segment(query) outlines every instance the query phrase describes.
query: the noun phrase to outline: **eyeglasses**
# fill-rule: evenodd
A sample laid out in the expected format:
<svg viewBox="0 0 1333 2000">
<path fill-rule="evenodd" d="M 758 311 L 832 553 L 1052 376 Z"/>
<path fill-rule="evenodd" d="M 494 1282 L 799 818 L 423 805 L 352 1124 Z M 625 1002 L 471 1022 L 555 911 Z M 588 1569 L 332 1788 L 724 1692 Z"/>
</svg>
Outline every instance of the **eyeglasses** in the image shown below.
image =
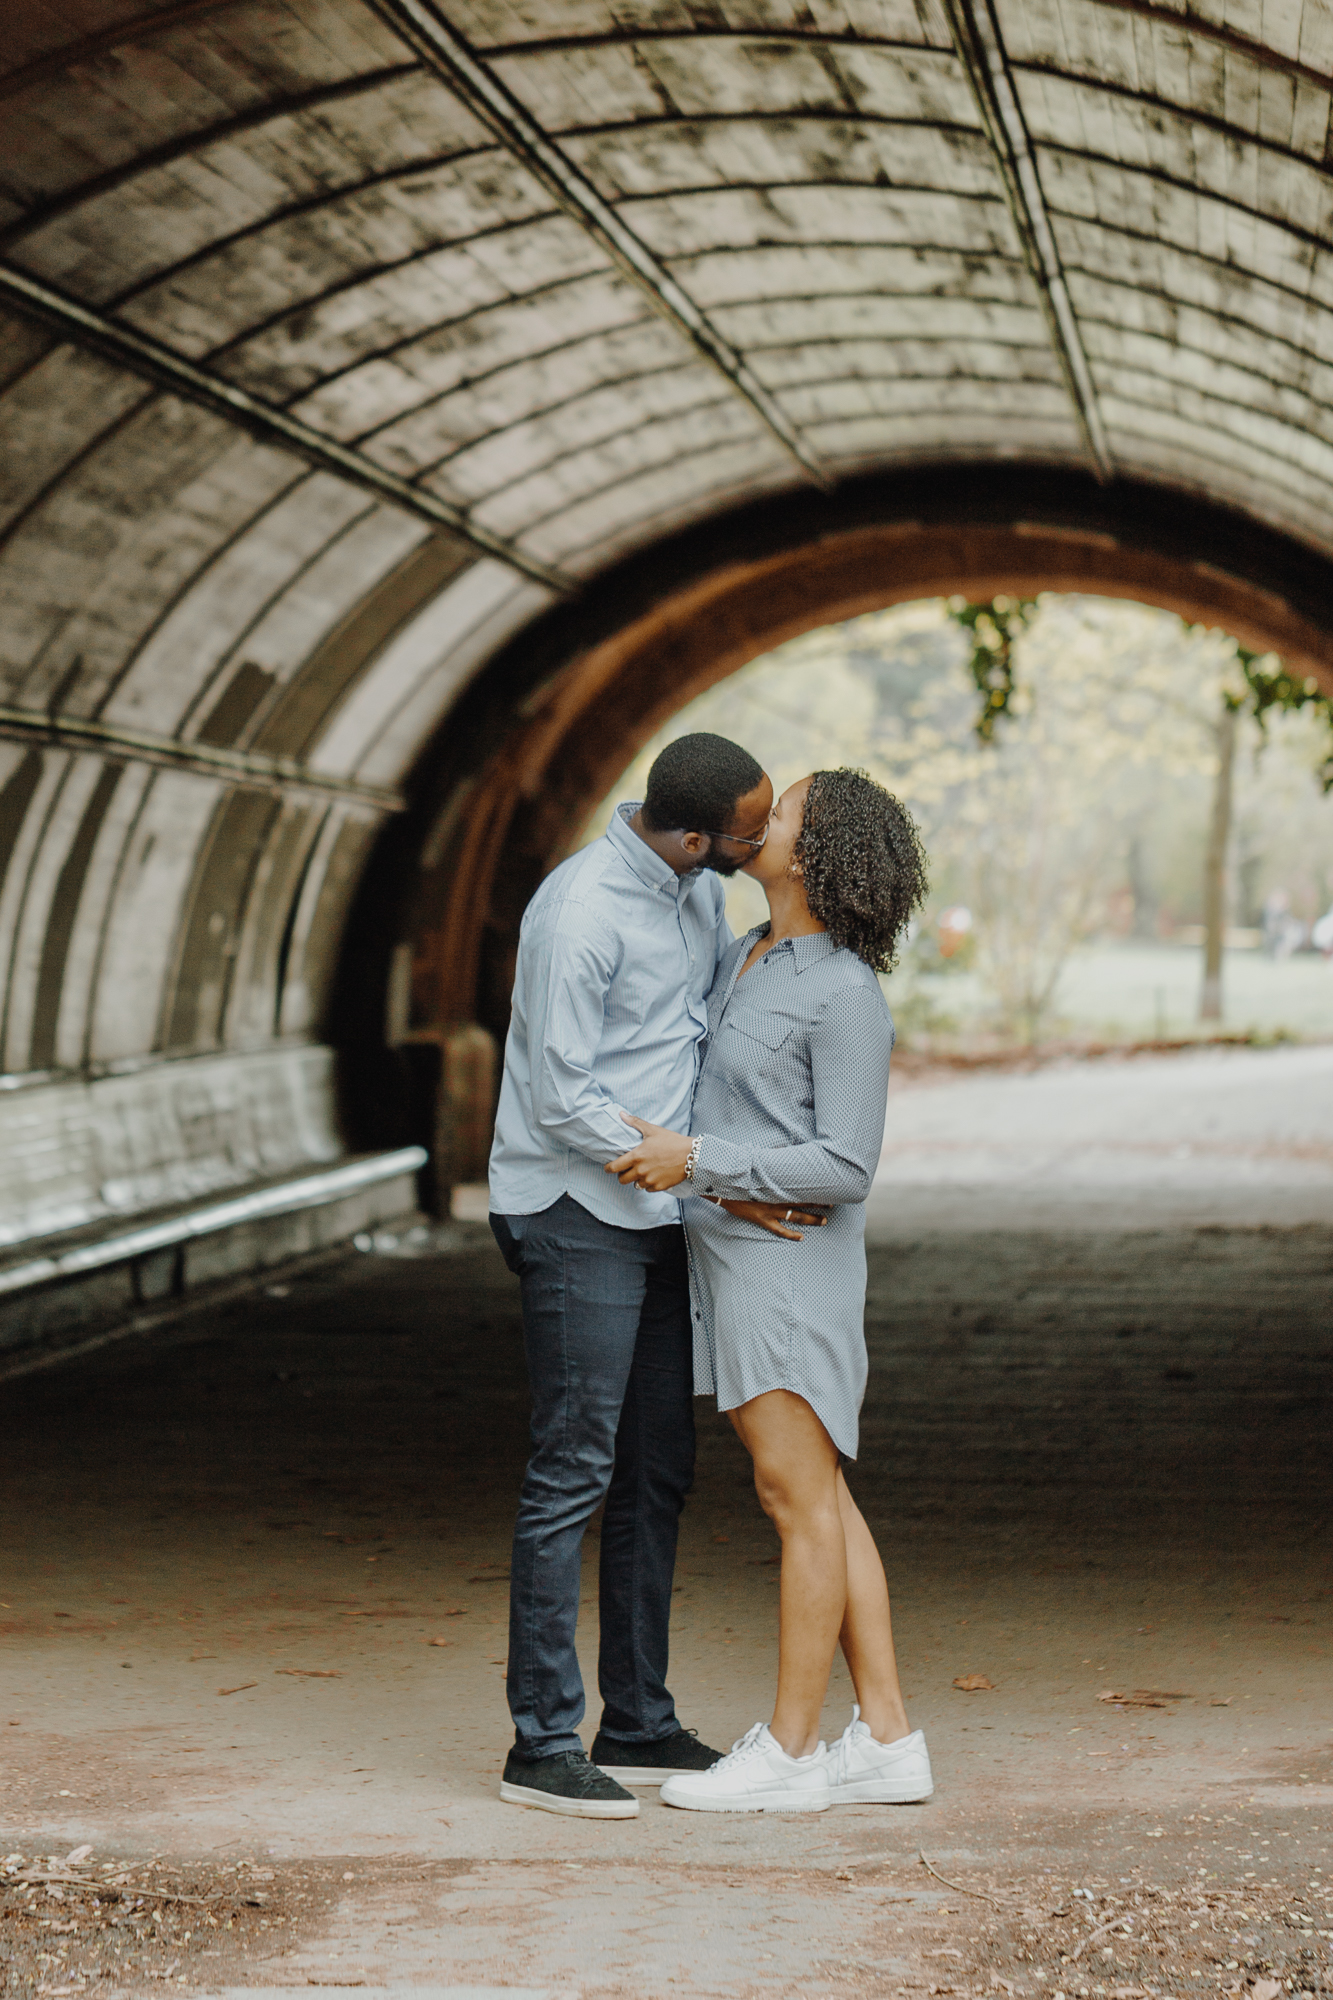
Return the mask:
<svg viewBox="0 0 1333 2000">
<path fill-rule="evenodd" d="M 725 839 L 758 851 L 765 846 L 768 835 L 767 826 L 763 836 L 757 839 L 705 829 L 696 829 L 710 839 Z"/>
</svg>

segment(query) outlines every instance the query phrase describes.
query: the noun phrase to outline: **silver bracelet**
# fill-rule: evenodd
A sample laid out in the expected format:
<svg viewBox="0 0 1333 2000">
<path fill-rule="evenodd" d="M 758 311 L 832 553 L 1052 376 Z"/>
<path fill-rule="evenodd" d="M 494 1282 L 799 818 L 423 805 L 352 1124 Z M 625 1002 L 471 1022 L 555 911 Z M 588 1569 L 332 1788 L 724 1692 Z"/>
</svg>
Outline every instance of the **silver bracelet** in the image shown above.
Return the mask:
<svg viewBox="0 0 1333 2000">
<path fill-rule="evenodd" d="M 702 1134 L 693 1140 L 684 1168 L 684 1179 L 693 1182 L 702 1144 Z"/>
</svg>

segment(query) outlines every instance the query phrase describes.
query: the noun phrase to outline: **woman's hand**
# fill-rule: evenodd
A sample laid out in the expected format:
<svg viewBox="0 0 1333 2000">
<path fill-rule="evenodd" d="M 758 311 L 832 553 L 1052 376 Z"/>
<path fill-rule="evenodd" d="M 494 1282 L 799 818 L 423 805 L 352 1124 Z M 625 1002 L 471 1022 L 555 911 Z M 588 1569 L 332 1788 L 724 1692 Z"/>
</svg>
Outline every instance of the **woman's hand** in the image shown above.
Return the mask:
<svg viewBox="0 0 1333 2000">
<path fill-rule="evenodd" d="M 803 1240 L 801 1229 L 823 1227 L 828 1220 L 828 1210 L 795 1203 L 789 1207 L 765 1202 L 737 1199 L 725 1199 L 704 1196 L 739 1218 L 758 1225 L 776 1236 L 798 1242 Z"/>
<path fill-rule="evenodd" d="M 622 1111 L 620 1115 L 626 1123 L 645 1135 L 640 1143 L 607 1164 L 604 1171 L 615 1174 L 622 1184 L 639 1186 L 649 1192 L 666 1192 L 683 1182 L 693 1140 Z"/>
</svg>

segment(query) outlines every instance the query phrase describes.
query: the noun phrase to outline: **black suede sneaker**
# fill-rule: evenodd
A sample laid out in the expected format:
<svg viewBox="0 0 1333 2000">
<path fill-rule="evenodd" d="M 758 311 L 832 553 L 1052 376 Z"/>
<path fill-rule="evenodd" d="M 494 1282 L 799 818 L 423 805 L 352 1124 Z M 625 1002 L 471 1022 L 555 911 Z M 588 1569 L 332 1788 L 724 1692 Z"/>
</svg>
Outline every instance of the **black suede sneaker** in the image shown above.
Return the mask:
<svg viewBox="0 0 1333 2000">
<path fill-rule="evenodd" d="M 607 1776 L 622 1785 L 658 1785 L 672 1775 L 706 1771 L 725 1754 L 701 1743 L 693 1730 L 678 1729 L 666 1737 L 647 1743 L 629 1742 L 612 1738 L 599 1731 L 592 1747 L 591 1759 Z"/>
<path fill-rule="evenodd" d="M 595 1818 L 627 1818 L 639 1815 L 639 1802 L 587 1758 L 581 1750 L 560 1752 L 533 1760 L 522 1759 L 512 1749 L 507 1759 L 499 1792 L 502 1801 L 568 1815 Z"/>
</svg>

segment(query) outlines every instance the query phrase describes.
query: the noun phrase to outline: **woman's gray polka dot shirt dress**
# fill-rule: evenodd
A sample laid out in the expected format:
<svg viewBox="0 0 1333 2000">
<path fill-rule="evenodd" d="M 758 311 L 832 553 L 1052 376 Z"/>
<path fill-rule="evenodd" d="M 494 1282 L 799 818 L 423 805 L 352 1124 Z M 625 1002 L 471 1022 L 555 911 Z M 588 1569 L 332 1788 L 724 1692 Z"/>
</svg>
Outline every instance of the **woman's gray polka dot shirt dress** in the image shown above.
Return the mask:
<svg viewBox="0 0 1333 2000">
<path fill-rule="evenodd" d="M 802 1242 L 789 1242 L 689 1194 L 681 1203 L 689 1250 L 697 1393 L 716 1393 L 719 1409 L 730 1410 L 771 1389 L 791 1390 L 809 1401 L 841 1454 L 854 1459 L 866 1377 L 864 1204 L 882 1149 L 893 1026 L 877 977 L 857 956 L 822 933 L 785 940 L 769 949 L 742 977 L 740 969 L 765 925 L 734 943 L 717 968 L 690 1127 L 702 1140 L 693 1183 L 697 1195 L 834 1205 L 825 1228 L 805 1230 Z"/>
</svg>

